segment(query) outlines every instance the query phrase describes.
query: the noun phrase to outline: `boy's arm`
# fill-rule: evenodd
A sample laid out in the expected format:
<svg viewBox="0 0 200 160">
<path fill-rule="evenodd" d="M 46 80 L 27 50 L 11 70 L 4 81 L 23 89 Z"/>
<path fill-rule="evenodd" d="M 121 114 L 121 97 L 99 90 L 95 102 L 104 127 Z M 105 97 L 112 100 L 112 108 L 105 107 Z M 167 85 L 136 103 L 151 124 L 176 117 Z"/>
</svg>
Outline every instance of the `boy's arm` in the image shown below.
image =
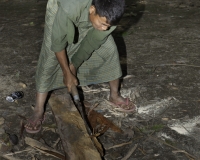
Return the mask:
<svg viewBox="0 0 200 160">
<path fill-rule="evenodd" d="M 77 52 L 72 56 L 71 60 L 73 64 L 76 69 L 86 60 L 90 57 L 93 51 L 98 49 L 107 39 L 107 38 L 116 27 L 117 26 L 114 26 L 109 29 L 110 30 L 104 31 L 100 31 L 96 29 L 92 28 L 84 38 L 82 41 L 80 46 Z"/>
<path fill-rule="evenodd" d="M 60 7 L 57 12 L 53 24 L 52 29 L 51 42 L 52 42 L 51 46 L 51 50 L 55 52 L 59 52 L 66 48 L 67 45 L 73 43 L 75 31 L 73 22 L 66 16 L 66 14 L 61 7 Z"/>
<path fill-rule="evenodd" d="M 63 81 L 64 83 L 67 87 L 69 92 L 71 92 L 71 87 L 75 85 L 75 86 L 78 85 L 78 84 L 76 76 L 76 71 L 73 65 L 74 64 L 70 64 L 70 68 L 69 66 L 65 51 L 66 50 L 63 50 L 59 52 L 56 52 L 56 56 L 58 60 L 61 67 L 63 74 L 63 78 L 64 76 Z"/>
<path fill-rule="evenodd" d="M 68 43 L 72 43 L 74 38 L 74 26 L 72 22 L 67 16 L 62 16 L 67 14 L 62 10 L 61 6 L 58 10 L 58 11 L 55 18 L 52 30 L 52 34 L 51 41 L 52 41 L 51 50 L 55 52 L 56 57 L 59 63 L 63 73 L 63 82 L 66 86 L 67 87 L 69 92 L 71 91 L 71 86 L 73 85 L 77 85 L 76 71 L 73 65 L 69 65 L 68 62 L 68 58 L 65 49 L 68 44 Z"/>
</svg>

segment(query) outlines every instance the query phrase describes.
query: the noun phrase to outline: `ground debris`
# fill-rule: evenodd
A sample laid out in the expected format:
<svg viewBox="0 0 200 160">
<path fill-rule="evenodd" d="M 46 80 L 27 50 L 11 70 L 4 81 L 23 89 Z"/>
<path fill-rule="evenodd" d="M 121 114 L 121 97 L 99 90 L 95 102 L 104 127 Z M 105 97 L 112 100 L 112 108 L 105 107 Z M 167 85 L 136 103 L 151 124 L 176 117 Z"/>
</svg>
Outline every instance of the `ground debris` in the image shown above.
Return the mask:
<svg viewBox="0 0 200 160">
<path fill-rule="evenodd" d="M 105 133 L 108 129 L 110 129 L 116 132 L 123 133 L 123 131 L 111 121 L 107 118 L 103 116 L 103 115 L 99 113 L 94 110 L 89 110 L 89 108 L 86 108 L 86 112 L 89 112 L 88 119 L 90 123 L 90 124 L 94 130 L 95 133 L 99 133 L 101 134 Z"/>
<path fill-rule="evenodd" d="M 29 145 L 35 149 L 43 153 L 48 156 L 52 156 L 60 159 L 65 160 L 65 156 L 59 152 L 50 147 L 45 145 L 38 141 L 28 137 L 25 137 L 25 143 Z"/>
<path fill-rule="evenodd" d="M 106 148 L 105 149 L 107 150 L 115 148 L 122 147 L 124 146 L 132 143 L 132 141 L 128 141 L 130 142 L 127 142 L 119 144 Z"/>
<path fill-rule="evenodd" d="M 138 109 L 138 113 L 140 116 L 145 118 L 146 119 L 151 119 L 160 115 L 164 113 L 168 108 L 173 106 L 178 105 L 178 100 L 176 98 L 172 97 L 168 97 L 168 98 L 160 100 L 161 101 L 155 101 L 155 103 L 144 105 L 146 106 L 140 106 Z"/>
<path fill-rule="evenodd" d="M 134 147 L 131 148 L 125 156 L 126 157 L 124 157 L 120 160 L 127 160 L 133 153 L 137 148 L 138 144 L 135 144 Z"/>
</svg>

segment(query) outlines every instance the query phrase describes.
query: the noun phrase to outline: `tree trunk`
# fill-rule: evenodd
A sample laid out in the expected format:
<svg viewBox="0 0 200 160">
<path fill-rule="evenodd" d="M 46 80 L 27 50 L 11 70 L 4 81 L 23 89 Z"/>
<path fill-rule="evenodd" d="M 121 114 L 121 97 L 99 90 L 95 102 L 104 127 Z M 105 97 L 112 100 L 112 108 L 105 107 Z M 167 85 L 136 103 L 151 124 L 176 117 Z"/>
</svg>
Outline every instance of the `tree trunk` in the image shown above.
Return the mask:
<svg viewBox="0 0 200 160">
<path fill-rule="evenodd" d="M 60 136 L 66 157 L 66 160 L 101 160 L 101 157 L 94 145 L 86 130 L 84 122 L 76 108 L 76 107 L 71 99 L 71 97 L 65 88 L 58 91 L 51 95 L 49 102 L 55 117 L 57 124 L 58 132 Z"/>
</svg>

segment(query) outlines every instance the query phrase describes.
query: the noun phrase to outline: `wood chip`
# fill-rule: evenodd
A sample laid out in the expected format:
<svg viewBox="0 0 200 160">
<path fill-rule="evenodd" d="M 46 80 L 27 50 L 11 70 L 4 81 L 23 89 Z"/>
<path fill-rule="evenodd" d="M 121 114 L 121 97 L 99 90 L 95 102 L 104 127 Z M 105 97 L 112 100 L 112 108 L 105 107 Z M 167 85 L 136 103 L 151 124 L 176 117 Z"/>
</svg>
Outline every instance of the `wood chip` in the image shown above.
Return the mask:
<svg viewBox="0 0 200 160">
<path fill-rule="evenodd" d="M 168 118 L 162 118 L 163 121 L 168 121 L 170 119 Z"/>
<path fill-rule="evenodd" d="M 132 143 L 132 141 L 130 141 L 128 142 L 119 144 L 112 146 L 108 148 L 105 149 L 107 150 L 120 147 L 127 145 Z"/>
</svg>

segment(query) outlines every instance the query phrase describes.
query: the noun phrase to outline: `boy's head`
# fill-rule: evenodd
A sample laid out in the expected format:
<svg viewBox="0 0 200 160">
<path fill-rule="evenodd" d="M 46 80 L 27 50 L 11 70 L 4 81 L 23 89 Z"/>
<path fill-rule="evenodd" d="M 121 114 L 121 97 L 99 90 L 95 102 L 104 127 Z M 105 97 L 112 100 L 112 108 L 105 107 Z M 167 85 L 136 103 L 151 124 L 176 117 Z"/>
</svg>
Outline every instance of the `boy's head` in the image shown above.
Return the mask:
<svg viewBox="0 0 200 160">
<path fill-rule="evenodd" d="M 89 10 L 90 14 L 90 20 L 95 28 L 101 30 L 107 30 L 111 25 L 115 25 L 118 23 L 122 16 L 124 12 L 125 0 L 92 0 L 92 5 L 91 5 Z"/>
</svg>

